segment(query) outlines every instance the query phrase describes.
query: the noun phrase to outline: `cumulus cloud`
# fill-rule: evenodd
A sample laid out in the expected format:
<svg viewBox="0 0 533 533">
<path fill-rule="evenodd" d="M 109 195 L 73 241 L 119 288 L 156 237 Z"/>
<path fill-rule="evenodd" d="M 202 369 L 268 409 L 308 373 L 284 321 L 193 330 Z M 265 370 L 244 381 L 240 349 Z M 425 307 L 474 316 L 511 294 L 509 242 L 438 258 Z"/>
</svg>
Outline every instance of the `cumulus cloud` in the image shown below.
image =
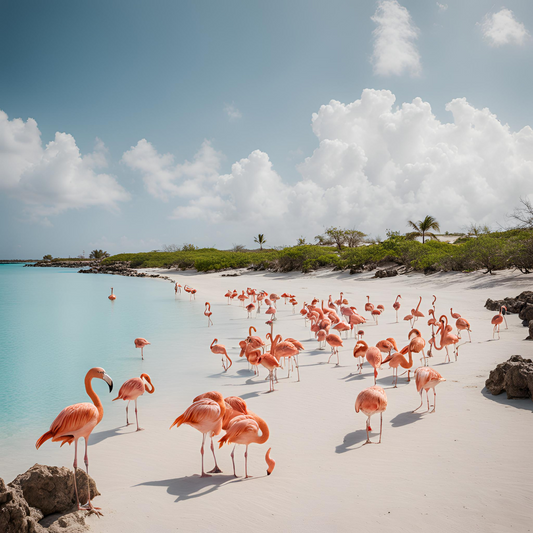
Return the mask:
<svg viewBox="0 0 533 533">
<path fill-rule="evenodd" d="M 446 4 L 442 4 L 438 2 L 436 2 L 437 7 L 438 5 L 439 12 L 445 12 L 448 8 L 449 6 Z"/>
<path fill-rule="evenodd" d="M 512 11 L 503 7 L 498 13 L 488 13 L 480 24 L 485 39 L 490 46 L 496 47 L 508 44 L 514 44 L 521 45 L 525 42 L 529 35 L 523 23 L 519 22 L 515 17 Z"/>
<path fill-rule="evenodd" d="M 418 75 L 421 71 L 420 55 L 416 46 L 415 42 L 418 37 L 419 30 L 412 21 L 409 11 L 395 0 L 381 0 L 372 19 L 378 27 L 373 31 L 374 39 L 374 48 L 372 58 L 375 74 L 386 76 L 393 75 L 400 75 L 407 71 L 414 76 Z"/>
<path fill-rule="evenodd" d="M 54 139 L 44 147 L 36 121 L 30 118 L 25 122 L 20 119 L 9 120 L 7 114 L 0 110 L 0 189 L 23 202 L 26 206 L 26 211 L 34 218 L 49 224 L 47 217 L 67 210 L 98 206 L 114 210 L 118 210 L 118 203 L 129 199 L 128 193 L 121 187 L 113 176 L 96 171 L 107 166 L 106 155 L 107 151 L 103 143 L 98 138 L 93 153 L 82 156 L 74 138 L 69 134 L 57 132 Z"/>
<path fill-rule="evenodd" d="M 521 195 L 527 194 L 533 179 L 533 130 L 528 126 L 515 133 L 487 109 L 476 109 L 463 98 L 452 100 L 446 107 L 453 119 L 449 124 L 438 120 L 433 113 L 430 104 L 418 98 L 397 108 L 394 95 L 390 91 L 365 89 L 359 100 L 346 104 L 333 100 L 313 114 L 311 126 L 319 144 L 312 154 L 297 166 L 301 179 L 295 184 L 286 183 L 275 170 L 267 154 L 258 150 L 233 165 L 229 174 L 211 174 L 209 180 L 199 171 L 197 193 L 179 196 L 180 204 L 171 215 L 178 219 L 200 219 L 226 228 L 235 235 L 250 233 L 250 225 L 263 227 L 277 242 L 293 242 L 300 234 L 312 238 L 330 224 L 356 228 L 367 233 L 382 234 L 386 228 L 405 230 L 406 219 L 418 219 L 430 214 L 438 219 L 443 229 L 456 230 L 470 223 L 490 224 L 503 219 Z M 152 147 L 156 161 L 163 157 Z M 186 179 L 195 180 L 191 172 Z M 174 184 L 179 190 L 181 181 Z"/>
<path fill-rule="evenodd" d="M 224 109 L 224 111 L 228 117 L 230 121 L 234 121 L 238 119 L 242 118 L 242 114 L 238 108 L 236 107 L 234 103 L 230 104 L 225 104 Z"/>
</svg>

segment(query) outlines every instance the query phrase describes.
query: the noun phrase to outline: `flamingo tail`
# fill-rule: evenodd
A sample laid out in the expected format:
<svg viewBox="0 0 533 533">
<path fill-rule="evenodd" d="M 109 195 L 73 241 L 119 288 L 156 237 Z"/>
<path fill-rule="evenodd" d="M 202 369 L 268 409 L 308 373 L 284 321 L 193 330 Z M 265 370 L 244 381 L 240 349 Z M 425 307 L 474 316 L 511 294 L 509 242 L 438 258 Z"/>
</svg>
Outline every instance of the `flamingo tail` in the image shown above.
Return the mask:
<svg viewBox="0 0 533 533">
<path fill-rule="evenodd" d="M 270 456 L 271 448 L 269 448 L 266 453 L 265 456 L 265 460 L 268 466 L 267 471 L 267 475 L 270 475 L 273 471 L 276 464 L 276 463 Z"/>
<path fill-rule="evenodd" d="M 169 429 L 171 429 L 175 424 L 177 428 L 178 427 L 182 424 L 184 423 L 185 419 L 183 414 L 176 418 L 176 419 L 170 427 Z"/>
<path fill-rule="evenodd" d="M 36 449 L 39 449 L 42 444 L 48 440 L 52 438 L 53 438 L 54 434 L 50 431 L 48 431 L 39 438 L 36 443 Z"/>
</svg>

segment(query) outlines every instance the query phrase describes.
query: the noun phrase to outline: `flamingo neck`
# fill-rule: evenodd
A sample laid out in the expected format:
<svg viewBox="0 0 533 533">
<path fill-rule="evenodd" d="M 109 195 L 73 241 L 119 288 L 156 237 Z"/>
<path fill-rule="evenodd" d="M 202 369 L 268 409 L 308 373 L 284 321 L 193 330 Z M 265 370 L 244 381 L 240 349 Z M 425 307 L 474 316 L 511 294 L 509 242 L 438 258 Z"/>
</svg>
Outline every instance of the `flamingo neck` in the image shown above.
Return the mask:
<svg viewBox="0 0 533 533">
<path fill-rule="evenodd" d="M 269 429 L 266 423 L 263 419 L 258 416 L 254 414 L 253 417 L 259 426 L 261 432 L 261 436 L 258 436 L 254 437 L 253 442 L 258 444 L 262 444 L 266 442 L 269 438 L 270 432 L 269 434 Z"/>
<path fill-rule="evenodd" d="M 150 393 L 148 394 L 153 394 L 155 390 L 155 387 L 154 387 L 148 374 L 141 374 L 141 379 L 145 378 L 144 379 L 149 383 L 147 384 L 145 383 L 144 385 L 146 392 Z M 151 387 L 150 389 L 148 386 L 148 385 Z"/>
<path fill-rule="evenodd" d="M 101 402 L 98 396 L 94 391 L 92 387 L 92 381 L 93 377 L 87 374 L 85 378 L 85 388 L 88 395 L 97 409 L 99 414 L 98 417 L 98 424 L 103 417 L 104 410 Z"/>
</svg>

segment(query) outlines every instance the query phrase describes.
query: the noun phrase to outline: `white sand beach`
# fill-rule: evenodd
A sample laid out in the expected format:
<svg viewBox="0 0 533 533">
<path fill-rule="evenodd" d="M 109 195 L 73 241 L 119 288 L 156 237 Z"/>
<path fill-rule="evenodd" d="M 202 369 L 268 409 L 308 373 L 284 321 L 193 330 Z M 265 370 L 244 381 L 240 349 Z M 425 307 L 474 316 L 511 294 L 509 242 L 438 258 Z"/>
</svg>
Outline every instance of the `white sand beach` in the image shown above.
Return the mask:
<svg viewBox="0 0 533 533">
<path fill-rule="evenodd" d="M 183 292 L 180 298 L 198 318 L 193 342 L 177 339 L 179 351 L 194 351 L 206 377 L 179 390 L 160 391 L 139 401 L 144 431 L 136 433 L 133 426 L 121 428 L 91 447 L 91 472 L 102 494 L 94 503 L 102 508 L 105 516 L 88 518 L 92 532 L 253 531 L 447 531 L 492 532 L 533 530 L 532 423 L 533 402 L 490 395 L 483 387 L 490 370 L 514 354 L 531 357 L 533 344 L 523 340 L 528 334 L 516 315 L 508 316 L 509 330 L 502 329 L 501 340 L 492 340 L 491 312 L 483 308 L 486 299 L 514 296 L 532 286 L 533 276 L 504 271 L 493 276 L 476 273 L 413 274 L 384 279 L 372 279 L 372 273 L 356 275 L 327 271 L 308 274 L 245 273 L 238 277 L 163 270 L 165 274 L 197 289 L 196 302 Z M 392 372 L 386 364 L 377 379 L 388 395 L 388 407 L 384 415 L 383 442 L 379 445 L 365 445 L 365 416 L 353 410 L 357 393 L 373 384 L 371 367 L 365 362 L 363 375 L 356 375 L 356 363 L 352 355 L 355 339 L 346 339 L 340 353 L 340 366 L 326 364 L 330 349 L 321 351 L 302 318 L 280 300 L 275 332 L 301 340 L 307 349 L 300 356 L 301 383 L 281 369 L 275 392 L 269 394 L 265 368 L 257 379 L 238 356 L 238 341 L 246 337 L 248 325 L 255 325 L 262 338 L 268 330 L 264 313 L 250 321 L 237 299 L 229 306 L 223 296 L 228 289 L 251 287 L 277 293 L 292 292 L 300 304 L 342 292 L 362 313 L 367 296 L 387 309 L 376 326 L 369 321 L 363 328 L 369 346 L 391 335 L 403 347 L 410 327 L 402 320 L 396 325 L 392 304 L 397 294 L 402 294 L 401 319 L 423 298 L 421 308 L 426 318 L 417 323 L 427 341 L 431 337 L 426 317 L 434 293 L 437 297 L 437 316 L 453 308 L 472 323 L 472 344 L 462 344 L 458 361 L 443 365 L 444 349 L 428 363 L 448 380 L 438 386 L 438 402 L 435 414 L 411 413 L 420 403 L 414 382 L 401 377 L 397 389 L 391 388 Z M 201 434 L 188 426 L 168 430 L 174 419 L 186 409 L 195 395 L 211 390 L 245 398 L 249 408 L 267 421 L 272 435 L 266 445 L 250 445 L 249 468 L 253 479 L 233 478 L 229 445 L 216 451 L 223 473 L 209 478 L 199 478 Z M 208 350 L 214 336 L 226 347 L 235 364 L 223 375 L 220 360 Z M 264 456 L 270 446 L 277 465 L 272 475 L 267 478 Z M 214 326 L 209 328 L 203 313 L 205 300 L 212 304 Z M 236 448 L 237 474 L 244 476 L 243 447 Z M 157 339 L 152 339 L 147 364 L 157 357 Z M 212 468 L 212 458 L 206 450 L 206 467 Z M 70 466 L 71 454 L 63 453 L 65 465 Z M 169 298 L 174 298 L 173 288 L 168 281 Z M 372 429 L 380 428 L 376 416 Z"/>
</svg>

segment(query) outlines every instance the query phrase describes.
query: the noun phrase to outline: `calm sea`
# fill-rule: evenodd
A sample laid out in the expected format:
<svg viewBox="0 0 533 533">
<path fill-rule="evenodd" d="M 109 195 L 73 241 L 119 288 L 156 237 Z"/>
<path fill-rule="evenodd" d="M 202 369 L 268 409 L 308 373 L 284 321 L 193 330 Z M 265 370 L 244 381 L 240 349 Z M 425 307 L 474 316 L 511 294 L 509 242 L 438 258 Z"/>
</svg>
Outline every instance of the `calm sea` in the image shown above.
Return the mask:
<svg viewBox="0 0 533 533">
<path fill-rule="evenodd" d="M 145 372 L 150 374 L 156 385 L 159 401 L 176 401 L 180 396 L 189 399 L 197 393 L 198 388 L 190 384 L 205 379 L 205 370 L 198 365 L 198 351 L 193 349 L 195 332 L 200 328 L 205 329 L 202 301 L 190 302 L 187 294 L 175 299 L 173 286 L 167 281 L 106 275 L 78 274 L 77 269 L 33 268 L 16 265 L 0 265 L 0 478 L 27 463 L 31 466 L 40 456 L 35 454 L 34 441 L 49 428 L 50 424 L 63 407 L 74 403 L 90 401 L 84 390 L 83 378 L 90 367 L 102 366 L 114 381 L 113 395 L 109 394 L 106 383 L 97 380 L 92 384 L 104 403 L 105 415 L 100 428 L 112 427 L 123 421 L 125 406 L 109 402 L 125 380 Z M 140 350 L 134 348 L 135 337 L 145 337 L 153 343 L 145 349 L 145 361 L 141 361 Z M 107 297 L 112 286 L 118 299 L 112 303 Z"/>
</svg>

